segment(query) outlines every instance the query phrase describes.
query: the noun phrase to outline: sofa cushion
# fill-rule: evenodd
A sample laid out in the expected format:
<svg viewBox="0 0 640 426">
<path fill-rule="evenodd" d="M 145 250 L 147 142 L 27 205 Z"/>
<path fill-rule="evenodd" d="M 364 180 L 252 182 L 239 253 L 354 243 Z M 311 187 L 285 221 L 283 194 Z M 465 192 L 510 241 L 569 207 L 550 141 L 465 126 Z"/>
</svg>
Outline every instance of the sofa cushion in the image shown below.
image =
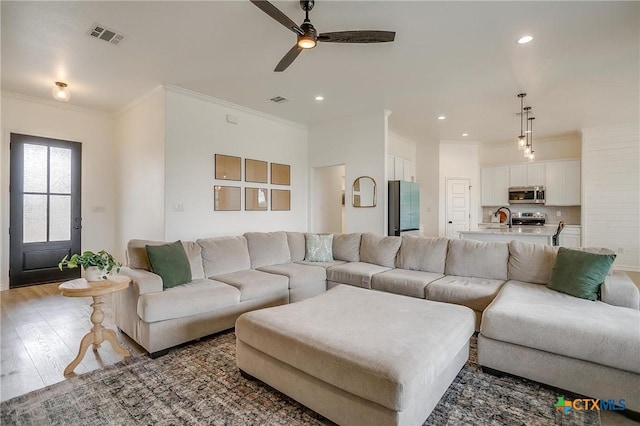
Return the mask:
<svg viewBox="0 0 640 426">
<path fill-rule="evenodd" d="M 371 233 L 363 233 L 362 238 L 360 252 L 360 261 L 363 262 L 370 263 L 394 269 L 396 256 L 402 242 L 402 238 L 394 236 L 383 236 Z"/>
<path fill-rule="evenodd" d="M 507 280 L 507 266 L 509 258 L 509 246 L 507 242 L 483 242 L 465 239 L 451 239 L 449 242 L 448 251 L 445 268 L 445 274 L 448 275 L 483 278 L 501 280 Z"/>
<path fill-rule="evenodd" d="M 289 285 L 289 281 L 288 277 L 281 275 L 273 274 L 256 270 L 245 270 L 214 277 L 216 280 L 223 282 L 237 288 L 241 294 L 240 301 L 262 298 L 284 294 L 288 294 Z"/>
<path fill-rule="evenodd" d="M 443 277 L 443 274 L 439 273 L 427 272 L 414 270 L 398 269 L 393 269 L 373 275 L 372 279 L 371 288 L 376 290 L 409 296 L 419 298 L 425 298 L 425 289 L 429 283 Z"/>
<path fill-rule="evenodd" d="M 305 234 L 301 232 L 287 232 L 287 239 L 289 247 L 290 252 L 291 262 L 303 261 L 305 256 Z"/>
<path fill-rule="evenodd" d="M 335 260 L 340 260 L 350 262 L 356 262 L 360 261 L 360 257 L 361 233 L 351 233 L 349 234 L 334 234 L 333 243 L 333 256 Z"/>
<path fill-rule="evenodd" d="M 127 243 L 127 263 L 130 268 L 138 269 L 151 270 L 145 246 L 148 245 L 162 245 L 167 243 L 163 241 L 132 239 Z M 192 279 L 205 278 L 200 246 L 196 242 L 190 241 L 181 241 L 190 263 Z"/>
<path fill-rule="evenodd" d="M 390 268 L 369 263 L 359 262 L 352 262 L 327 268 L 327 280 L 337 283 L 347 284 L 359 287 L 370 289 L 371 287 L 371 280 L 373 275 L 389 270 Z"/>
<path fill-rule="evenodd" d="M 498 280 L 460 276 L 446 276 L 429 284 L 426 289 L 426 298 L 429 300 L 457 304 L 466 306 L 476 311 L 481 312 L 489 305 L 496 296 L 504 283 L 504 280 Z"/>
<path fill-rule="evenodd" d="M 542 284 L 548 284 L 559 247 L 555 247 L 516 240 L 510 240 L 509 245 L 508 280 L 514 280 Z"/>
<path fill-rule="evenodd" d="M 251 269 L 251 261 L 249 254 L 246 237 L 242 236 L 235 236 L 231 237 L 221 237 L 196 240 L 202 251 L 202 256 L 205 276 L 210 278 L 217 275 L 225 274 Z"/>
<path fill-rule="evenodd" d="M 145 247 L 151 268 L 152 272 L 162 277 L 163 289 L 166 289 L 190 282 L 192 280 L 189 260 L 182 244 L 179 240 L 175 242 L 161 245 L 146 245 Z"/>
<path fill-rule="evenodd" d="M 432 272 L 440 274 L 444 274 L 446 258 L 448 249 L 448 238 L 425 237 L 406 235 L 402 237 L 402 243 L 398 252 L 397 259 L 397 267 L 404 269 Z"/>
<path fill-rule="evenodd" d="M 494 301 L 484 312 L 481 329 L 482 335 L 493 339 L 557 354 L 635 373 L 640 375 L 640 311 L 634 309 L 612 306 L 599 301 L 589 301 L 551 290 L 544 286 L 516 281 L 508 281 Z"/>
<path fill-rule="evenodd" d="M 315 266 L 309 266 L 297 263 L 290 263 L 286 264 L 265 266 L 258 269 L 261 271 L 285 276 L 289 278 L 289 289 L 292 289 L 304 287 L 315 284 L 320 281 L 326 282 L 326 268 Z"/>
<path fill-rule="evenodd" d="M 148 323 L 191 316 L 223 308 L 236 305 L 240 302 L 240 291 L 236 288 L 218 281 L 206 279 L 197 279 L 188 283 L 159 292 L 146 293 L 139 296 L 137 304 L 137 314 L 144 321 Z"/>
<path fill-rule="evenodd" d="M 604 282 L 616 257 L 614 253 L 608 254 L 599 254 L 582 251 L 573 250 L 561 247 L 558 252 L 549 282 L 547 286 L 548 288 L 588 300 L 597 300 L 601 284 Z"/>
<path fill-rule="evenodd" d="M 277 232 L 249 232 L 244 234 L 247 240 L 249 253 L 251 260 L 251 268 L 255 269 L 263 266 L 287 263 L 291 262 L 291 255 L 288 243 L 287 234 L 281 230 Z"/>
<path fill-rule="evenodd" d="M 332 246 L 333 238 L 332 234 L 323 235 L 317 234 L 306 234 L 305 237 L 306 242 L 305 257 L 304 261 L 311 262 L 329 262 L 333 261 Z"/>
</svg>

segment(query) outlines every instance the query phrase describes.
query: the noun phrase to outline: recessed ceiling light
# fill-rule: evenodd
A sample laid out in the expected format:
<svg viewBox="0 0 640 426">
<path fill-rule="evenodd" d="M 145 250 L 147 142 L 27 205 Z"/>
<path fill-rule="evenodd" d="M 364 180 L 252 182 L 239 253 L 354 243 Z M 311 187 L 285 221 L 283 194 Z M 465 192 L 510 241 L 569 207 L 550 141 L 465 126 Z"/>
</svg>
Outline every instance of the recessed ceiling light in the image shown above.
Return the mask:
<svg viewBox="0 0 640 426">
<path fill-rule="evenodd" d="M 469 136 L 469 134 L 467 133 L 462 133 L 461 135 L 464 137 Z"/>
<path fill-rule="evenodd" d="M 525 44 L 531 42 L 533 39 L 533 37 L 529 35 L 526 35 L 521 37 L 516 41 L 520 44 Z"/>
<path fill-rule="evenodd" d="M 315 96 L 315 100 L 317 101 L 321 101 L 325 99 L 324 98 L 322 95 L 317 95 L 319 96 Z"/>
<path fill-rule="evenodd" d="M 438 115 L 438 120 L 444 120 L 447 118 L 443 115 L 439 116 Z"/>
</svg>

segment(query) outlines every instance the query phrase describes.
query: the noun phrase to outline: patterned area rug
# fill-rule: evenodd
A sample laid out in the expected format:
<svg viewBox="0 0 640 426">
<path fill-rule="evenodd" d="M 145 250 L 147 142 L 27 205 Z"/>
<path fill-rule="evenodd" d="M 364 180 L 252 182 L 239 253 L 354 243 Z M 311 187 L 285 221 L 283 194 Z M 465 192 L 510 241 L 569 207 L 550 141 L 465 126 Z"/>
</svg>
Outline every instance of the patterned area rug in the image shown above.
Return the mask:
<svg viewBox="0 0 640 426">
<path fill-rule="evenodd" d="M 40 425 L 309 425 L 331 425 L 329 421 L 264 384 L 243 378 L 235 365 L 235 333 L 226 332 L 171 351 L 163 357 L 153 360 L 146 356 L 131 358 L 112 366 L 76 377 L 1 403 L 1 425 Z M 600 425 L 600 420 L 597 412 L 574 412 L 564 415 L 553 407 L 559 394 L 552 390 L 532 382 L 512 377 L 497 377 L 483 373 L 476 363 L 475 336 L 472 340 L 471 357 L 424 425 Z M 564 393 L 565 398 L 574 399 L 575 395 Z"/>
</svg>

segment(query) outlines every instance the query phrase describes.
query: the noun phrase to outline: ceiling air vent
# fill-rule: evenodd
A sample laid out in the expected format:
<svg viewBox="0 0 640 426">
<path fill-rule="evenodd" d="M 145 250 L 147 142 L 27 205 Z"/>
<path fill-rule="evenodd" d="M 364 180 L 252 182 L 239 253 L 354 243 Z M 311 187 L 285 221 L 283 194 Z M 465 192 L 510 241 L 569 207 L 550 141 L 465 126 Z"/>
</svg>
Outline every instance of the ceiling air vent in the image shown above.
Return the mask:
<svg viewBox="0 0 640 426">
<path fill-rule="evenodd" d="M 94 24 L 87 33 L 91 36 L 103 40 L 112 44 L 118 45 L 125 40 L 125 35 L 117 33 L 116 31 L 109 29 L 102 25 Z"/>
<path fill-rule="evenodd" d="M 281 96 L 277 96 L 269 99 L 272 100 L 270 101 L 277 103 L 281 103 L 289 101 L 290 100 L 286 98 Z"/>
</svg>

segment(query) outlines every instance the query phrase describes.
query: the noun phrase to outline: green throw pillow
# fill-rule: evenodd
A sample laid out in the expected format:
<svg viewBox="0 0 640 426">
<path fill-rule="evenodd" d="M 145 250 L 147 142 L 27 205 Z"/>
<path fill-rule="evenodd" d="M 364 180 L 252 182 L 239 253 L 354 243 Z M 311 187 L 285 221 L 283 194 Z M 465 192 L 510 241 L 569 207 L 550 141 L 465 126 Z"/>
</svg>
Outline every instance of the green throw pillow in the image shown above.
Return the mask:
<svg viewBox="0 0 640 426">
<path fill-rule="evenodd" d="M 306 246 L 305 261 L 312 262 L 330 262 L 334 261 L 332 252 L 333 236 L 332 234 L 327 235 L 311 234 L 305 234 Z"/>
<path fill-rule="evenodd" d="M 549 283 L 547 287 L 551 289 L 577 297 L 590 300 L 597 300 L 601 284 L 603 283 L 616 257 L 616 254 L 599 254 L 576 250 L 573 250 L 561 247 L 558 252 Z"/>
<path fill-rule="evenodd" d="M 146 245 L 145 247 L 151 268 L 152 272 L 158 275 L 162 278 L 164 289 L 173 287 L 190 282 L 192 278 L 189 260 L 182 244 L 180 240 L 176 242 L 157 246 Z"/>
</svg>

